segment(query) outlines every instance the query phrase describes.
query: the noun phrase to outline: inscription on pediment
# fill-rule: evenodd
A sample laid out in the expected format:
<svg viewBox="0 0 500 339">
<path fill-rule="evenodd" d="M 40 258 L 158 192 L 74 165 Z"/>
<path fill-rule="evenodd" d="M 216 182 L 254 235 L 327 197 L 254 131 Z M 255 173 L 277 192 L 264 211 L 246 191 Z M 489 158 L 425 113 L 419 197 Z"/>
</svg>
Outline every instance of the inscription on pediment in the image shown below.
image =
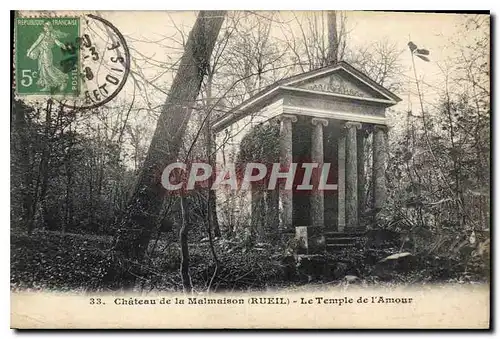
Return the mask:
<svg viewBox="0 0 500 339">
<path fill-rule="evenodd" d="M 340 76 L 334 74 L 327 77 L 321 78 L 311 82 L 302 84 L 300 87 L 305 89 L 323 92 L 333 93 L 346 95 L 360 97 L 371 97 L 373 96 L 360 88 L 355 84 L 347 80 Z"/>
</svg>

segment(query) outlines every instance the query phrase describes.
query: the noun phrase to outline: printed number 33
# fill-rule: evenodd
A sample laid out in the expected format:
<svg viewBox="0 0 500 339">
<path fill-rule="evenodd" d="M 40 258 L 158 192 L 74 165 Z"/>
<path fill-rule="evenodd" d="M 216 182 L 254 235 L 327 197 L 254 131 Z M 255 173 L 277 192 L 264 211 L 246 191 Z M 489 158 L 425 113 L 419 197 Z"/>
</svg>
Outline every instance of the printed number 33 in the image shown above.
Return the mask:
<svg viewBox="0 0 500 339">
<path fill-rule="evenodd" d="M 90 298 L 89 300 L 89 304 L 94 305 L 94 304 L 96 305 L 103 304 L 100 298 Z"/>
</svg>

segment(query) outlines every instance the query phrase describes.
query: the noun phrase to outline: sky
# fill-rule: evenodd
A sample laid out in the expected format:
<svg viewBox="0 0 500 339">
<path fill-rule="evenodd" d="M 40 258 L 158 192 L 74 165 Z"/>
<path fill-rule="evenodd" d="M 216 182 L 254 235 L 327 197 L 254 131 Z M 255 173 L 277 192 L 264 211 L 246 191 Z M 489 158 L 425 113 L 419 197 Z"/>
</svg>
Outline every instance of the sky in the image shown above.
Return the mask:
<svg viewBox="0 0 500 339">
<path fill-rule="evenodd" d="M 405 51 L 401 56 L 402 63 L 408 66 L 404 76 L 414 78 L 413 71 L 411 67 L 411 57 L 407 45 L 410 38 L 421 48 L 426 48 L 431 51 L 429 63 L 416 59 L 417 76 L 430 86 L 423 86 L 426 91 L 426 98 L 430 100 L 433 93 L 431 85 L 437 88 L 442 87 L 443 79 L 439 66 L 456 51 L 446 47 L 456 32 L 458 26 L 463 20 L 463 14 L 405 13 L 347 11 L 347 26 L 350 33 L 348 43 L 352 46 L 361 46 L 386 39 L 396 44 L 398 48 Z M 132 56 L 141 57 L 136 51 L 158 60 L 168 61 L 177 59 L 180 55 L 181 50 L 172 50 L 165 45 L 178 46 L 173 40 L 167 40 L 161 41 L 162 46 L 152 43 L 141 42 L 136 40 L 144 40 L 157 41 L 167 35 L 179 40 L 178 29 L 188 33 L 196 18 L 196 13 L 188 11 L 161 12 L 155 11 L 147 12 L 98 12 L 104 17 L 108 19 L 128 38 Z M 285 11 L 279 13 L 279 18 L 285 22 L 289 22 L 290 29 L 297 29 L 296 24 L 293 19 L 295 15 L 299 17 L 305 12 L 297 12 L 293 13 Z M 408 105 L 407 93 L 396 93 L 404 99 L 400 105 Z M 171 78 L 172 74 L 168 74 L 164 79 Z M 158 70 L 151 70 L 152 74 Z"/>
<path fill-rule="evenodd" d="M 372 44 L 378 41 L 388 40 L 395 44 L 402 51 L 401 62 L 405 68 L 404 74 L 405 86 L 396 94 L 404 100 L 394 107 L 394 111 L 401 112 L 411 108 L 420 110 L 415 86 L 411 58 L 407 45 L 410 39 L 421 48 L 429 49 L 431 62 L 425 62 L 416 58 L 417 77 L 422 81 L 422 89 L 425 101 L 432 102 L 436 100 L 445 81 L 439 66 L 456 53 L 456 49 L 450 47 L 450 39 L 454 37 L 464 18 L 464 14 L 442 14 L 428 13 L 347 11 L 347 29 L 349 33 L 348 44 L 351 49 Z M 162 63 L 170 65 L 182 56 L 182 35 L 186 38 L 196 19 L 197 13 L 192 11 L 99 11 L 94 13 L 108 20 L 123 34 L 130 48 L 133 72 L 142 72 L 157 88 L 148 85 L 147 92 L 151 107 L 159 107 L 165 99 L 169 84 L 174 76 L 174 72 L 166 72 L 157 78 Z M 296 19 L 312 13 L 300 11 L 283 11 L 274 13 L 273 18 L 278 22 L 272 26 L 271 35 L 280 36 L 284 25 L 298 36 L 299 28 Z M 144 97 L 140 96 L 135 102 L 129 122 L 146 126 L 152 131 L 155 126 L 155 113 L 148 112 Z M 131 103 L 134 90 L 134 83 L 129 75 L 127 83 L 115 100 L 116 104 Z M 389 126 L 397 125 L 400 121 L 399 116 L 389 115 Z M 268 15 L 268 13 L 252 12 L 252 15 Z M 144 59 L 152 59 L 152 62 L 145 62 Z M 476 33 L 471 31 L 468 35 L 472 36 Z M 146 145 L 149 140 L 143 140 Z M 64 15 L 59 11 L 57 15 Z"/>
<path fill-rule="evenodd" d="M 415 61 L 417 76 L 422 82 L 421 88 L 425 102 L 435 102 L 444 86 L 444 78 L 439 66 L 456 53 L 456 49 L 450 47 L 450 39 L 454 37 L 464 19 L 464 14 L 454 14 L 378 12 L 347 11 L 347 29 L 349 33 L 348 43 L 351 49 L 384 40 L 394 43 L 401 52 L 401 62 L 405 68 L 404 75 L 405 83 L 400 91 L 396 93 L 402 100 L 387 114 L 389 126 L 399 129 L 403 127 L 407 110 L 411 109 L 418 116 L 420 111 L 411 58 L 407 44 L 410 39 L 421 48 L 429 49 L 431 62 L 425 62 L 417 58 Z M 167 12 L 157 11 L 120 11 L 102 12 L 96 13 L 109 20 L 123 33 L 130 47 L 132 59 L 138 61 L 132 69 L 139 70 L 149 78 L 155 78 L 160 68 L 141 61 L 144 57 L 154 59 L 155 66 L 163 62 L 170 64 L 179 59 L 182 54 L 182 38 L 180 32 L 187 36 L 196 19 L 197 12 L 187 11 L 171 11 Z M 140 97 L 135 103 L 129 122 L 145 126 L 152 132 L 155 126 L 155 115 L 142 108 L 147 107 Z M 310 13 L 283 11 L 272 16 L 277 22 L 286 23 L 289 30 L 299 33 L 299 27 L 295 19 Z M 159 106 L 165 99 L 167 93 L 148 87 L 148 97 L 152 107 Z M 129 76 L 129 81 L 117 99 L 123 102 L 130 102 L 133 91 L 133 84 Z M 168 90 L 168 86 L 174 75 L 171 71 L 154 80 L 157 86 Z M 279 36 L 282 31 L 278 23 L 272 28 L 271 35 Z M 144 147 L 150 142 L 145 138 Z M 471 37 L 476 33 L 470 32 Z"/>
</svg>

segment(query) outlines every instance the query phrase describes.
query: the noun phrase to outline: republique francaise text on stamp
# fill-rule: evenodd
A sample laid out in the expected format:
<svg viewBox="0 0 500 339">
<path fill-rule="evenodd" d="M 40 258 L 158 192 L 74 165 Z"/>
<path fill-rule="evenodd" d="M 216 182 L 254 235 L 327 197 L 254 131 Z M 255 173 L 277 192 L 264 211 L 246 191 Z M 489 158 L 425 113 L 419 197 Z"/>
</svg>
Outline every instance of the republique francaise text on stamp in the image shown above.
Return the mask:
<svg viewBox="0 0 500 339">
<path fill-rule="evenodd" d="M 110 101 L 118 94 L 125 84 L 130 69 L 130 56 L 126 42 L 121 33 L 110 22 L 95 15 L 88 14 L 80 17 L 25 17 L 17 18 L 15 24 L 15 90 L 18 95 L 29 96 L 42 96 L 59 100 L 62 105 L 73 108 L 86 109 L 98 107 Z"/>
</svg>

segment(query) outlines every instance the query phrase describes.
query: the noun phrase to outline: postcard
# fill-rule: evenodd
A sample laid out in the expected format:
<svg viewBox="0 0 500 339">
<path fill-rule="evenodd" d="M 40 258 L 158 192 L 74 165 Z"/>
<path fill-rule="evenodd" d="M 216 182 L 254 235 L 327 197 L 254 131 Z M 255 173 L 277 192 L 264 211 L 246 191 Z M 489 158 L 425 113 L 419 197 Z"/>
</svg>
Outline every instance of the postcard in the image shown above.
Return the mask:
<svg viewBox="0 0 500 339">
<path fill-rule="evenodd" d="M 490 329 L 491 253 L 490 14 L 345 11 L 215 11 L 12 11 L 11 168 L 11 327 L 17 329 L 415 329 Z"/>
</svg>

